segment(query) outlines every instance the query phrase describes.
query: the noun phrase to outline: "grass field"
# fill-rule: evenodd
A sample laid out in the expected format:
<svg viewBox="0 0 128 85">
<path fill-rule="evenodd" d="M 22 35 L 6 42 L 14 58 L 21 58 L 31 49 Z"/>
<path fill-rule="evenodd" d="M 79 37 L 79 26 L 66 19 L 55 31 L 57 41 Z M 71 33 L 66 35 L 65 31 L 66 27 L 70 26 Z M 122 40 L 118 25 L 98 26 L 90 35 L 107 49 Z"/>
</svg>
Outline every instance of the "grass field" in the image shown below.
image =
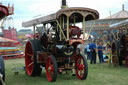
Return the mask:
<svg viewBox="0 0 128 85">
<path fill-rule="evenodd" d="M 20 58 L 22 59 L 15 59 L 9 60 L 5 60 L 6 76 L 6 85 L 128 85 L 128 68 L 124 67 L 126 66 L 120 67 L 121 66 L 114 67 L 110 65 L 103 63 L 105 64 L 98 64 L 100 63 L 94 64 L 88 64 L 89 69 L 88 74 L 88 76 L 86 80 L 78 80 L 75 76 L 67 75 L 58 75 L 57 81 L 56 82 L 52 82 L 52 83 L 47 81 L 45 71 L 40 75 L 42 76 L 36 77 L 30 77 L 26 75 L 24 69 L 21 68 L 24 66 L 24 58 Z M 16 75 L 13 73 L 17 70 L 15 69 L 18 69 L 19 73 L 20 74 Z"/>
</svg>

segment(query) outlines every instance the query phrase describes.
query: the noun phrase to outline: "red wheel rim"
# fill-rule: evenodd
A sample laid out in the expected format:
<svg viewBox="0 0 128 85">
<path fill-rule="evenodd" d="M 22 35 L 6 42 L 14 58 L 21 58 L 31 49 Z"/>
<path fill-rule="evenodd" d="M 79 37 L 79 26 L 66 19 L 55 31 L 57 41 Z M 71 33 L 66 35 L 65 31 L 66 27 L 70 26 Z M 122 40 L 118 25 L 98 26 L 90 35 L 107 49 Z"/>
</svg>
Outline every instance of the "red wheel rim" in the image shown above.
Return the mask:
<svg viewBox="0 0 128 85">
<path fill-rule="evenodd" d="M 29 76 L 31 76 L 33 71 L 33 62 L 34 64 L 33 59 L 34 55 L 31 43 L 29 42 L 27 42 L 25 50 L 25 61 L 26 71 Z"/>
<path fill-rule="evenodd" d="M 76 74 L 76 75 L 78 78 L 78 79 L 82 80 L 85 72 L 85 65 L 83 57 L 79 55 L 79 57 L 78 55 L 75 63 L 76 70 L 75 68 Z"/>
<path fill-rule="evenodd" d="M 52 82 L 51 81 L 53 80 L 54 71 L 54 67 L 53 62 L 51 58 L 48 58 L 46 65 L 46 73 L 48 81 Z"/>
</svg>

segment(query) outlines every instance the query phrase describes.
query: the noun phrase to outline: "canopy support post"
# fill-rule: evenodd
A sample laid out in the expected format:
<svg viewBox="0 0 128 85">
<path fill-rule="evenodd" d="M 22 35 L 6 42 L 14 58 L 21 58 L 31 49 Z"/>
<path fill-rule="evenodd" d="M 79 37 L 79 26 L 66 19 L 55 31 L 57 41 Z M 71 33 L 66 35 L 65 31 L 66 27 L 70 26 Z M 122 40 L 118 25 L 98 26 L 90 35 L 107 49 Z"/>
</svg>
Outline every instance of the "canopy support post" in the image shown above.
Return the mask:
<svg viewBox="0 0 128 85">
<path fill-rule="evenodd" d="M 85 17 L 83 15 L 83 39 L 85 39 Z"/>
<path fill-rule="evenodd" d="M 62 33 L 60 31 L 60 41 L 62 41 Z M 62 24 L 61 17 L 60 18 L 60 26 L 62 29 Z"/>
<path fill-rule="evenodd" d="M 67 16 L 67 40 L 69 40 L 69 16 Z"/>
<path fill-rule="evenodd" d="M 75 27 L 76 20 L 76 16 L 74 14 L 74 25 Z"/>
<path fill-rule="evenodd" d="M 35 30 L 36 26 L 34 25 L 33 26 L 33 30 L 35 36 Z M 34 38 L 35 40 L 35 37 Z"/>
<path fill-rule="evenodd" d="M 46 24 L 43 24 L 44 30 L 45 34 L 46 32 Z"/>
<path fill-rule="evenodd" d="M 66 40 L 66 37 L 58 21 L 59 20 L 56 20 L 57 24 L 57 25 L 60 29 L 60 31 L 62 34 L 65 40 Z"/>
</svg>

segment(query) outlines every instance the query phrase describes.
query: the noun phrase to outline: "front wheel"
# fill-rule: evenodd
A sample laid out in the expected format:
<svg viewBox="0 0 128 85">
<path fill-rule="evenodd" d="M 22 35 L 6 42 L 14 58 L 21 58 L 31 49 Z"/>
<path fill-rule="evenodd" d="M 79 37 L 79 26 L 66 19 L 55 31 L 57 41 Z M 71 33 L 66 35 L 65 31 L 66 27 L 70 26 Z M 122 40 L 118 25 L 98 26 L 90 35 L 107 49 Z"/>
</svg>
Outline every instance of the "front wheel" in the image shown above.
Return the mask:
<svg viewBox="0 0 128 85">
<path fill-rule="evenodd" d="M 58 71 L 57 66 L 57 65 L 55 57 L 52 55 L 50 55 L 47 60 L 46 65 L 46 74 L 48 81 L 52 82 L 56 81 L 57 75 L 57 69 Z"/>
<path fill-rule="evenodd" d="M 88 66 L 87 61 L 85 57 L 85 56 L 79 54 L 79 55 L 76 56 L 75 67 L 76 75 L 78 79 L 83 80 L 87 78 L 88 72 Z"/>
</svg>

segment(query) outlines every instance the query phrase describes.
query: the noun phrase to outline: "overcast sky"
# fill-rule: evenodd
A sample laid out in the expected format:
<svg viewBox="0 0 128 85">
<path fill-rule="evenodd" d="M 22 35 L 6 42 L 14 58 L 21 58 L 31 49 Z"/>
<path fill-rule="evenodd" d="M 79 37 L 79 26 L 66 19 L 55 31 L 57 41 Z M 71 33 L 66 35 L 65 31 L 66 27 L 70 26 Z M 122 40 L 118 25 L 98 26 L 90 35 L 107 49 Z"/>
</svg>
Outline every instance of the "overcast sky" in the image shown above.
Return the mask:
<svg viewBox="0 0 128 85">
<path fill-rule="evenodd" d="M 23 29 L 22 25 L 21 27 L 23 21 L 26 20 L 27 20 L 36 16 L 41 15 L 45 15 L 53 13 L 60 9 L 61 5 L 61 0 L 0 0 L 5 5 L 7 5 L 9 2 L 11 5 L 14 4 L 14 15 L 12 16 L 13 18 L 14 23 L 14 27 L 18 30 Z M 128 10 L 128 0 L 67 0 L 67 3 L 69 7 L 85 7 L 94 9 L 98 11 L 100 15 L 100 18 L 104 18 L 108 16 L 109 16 L 109 15 L 110 10 L 112 15 L 113 14 L 117 12 L 122 10 L 122 4 L 124 4 L 125 10 Z"/>
</svg>

